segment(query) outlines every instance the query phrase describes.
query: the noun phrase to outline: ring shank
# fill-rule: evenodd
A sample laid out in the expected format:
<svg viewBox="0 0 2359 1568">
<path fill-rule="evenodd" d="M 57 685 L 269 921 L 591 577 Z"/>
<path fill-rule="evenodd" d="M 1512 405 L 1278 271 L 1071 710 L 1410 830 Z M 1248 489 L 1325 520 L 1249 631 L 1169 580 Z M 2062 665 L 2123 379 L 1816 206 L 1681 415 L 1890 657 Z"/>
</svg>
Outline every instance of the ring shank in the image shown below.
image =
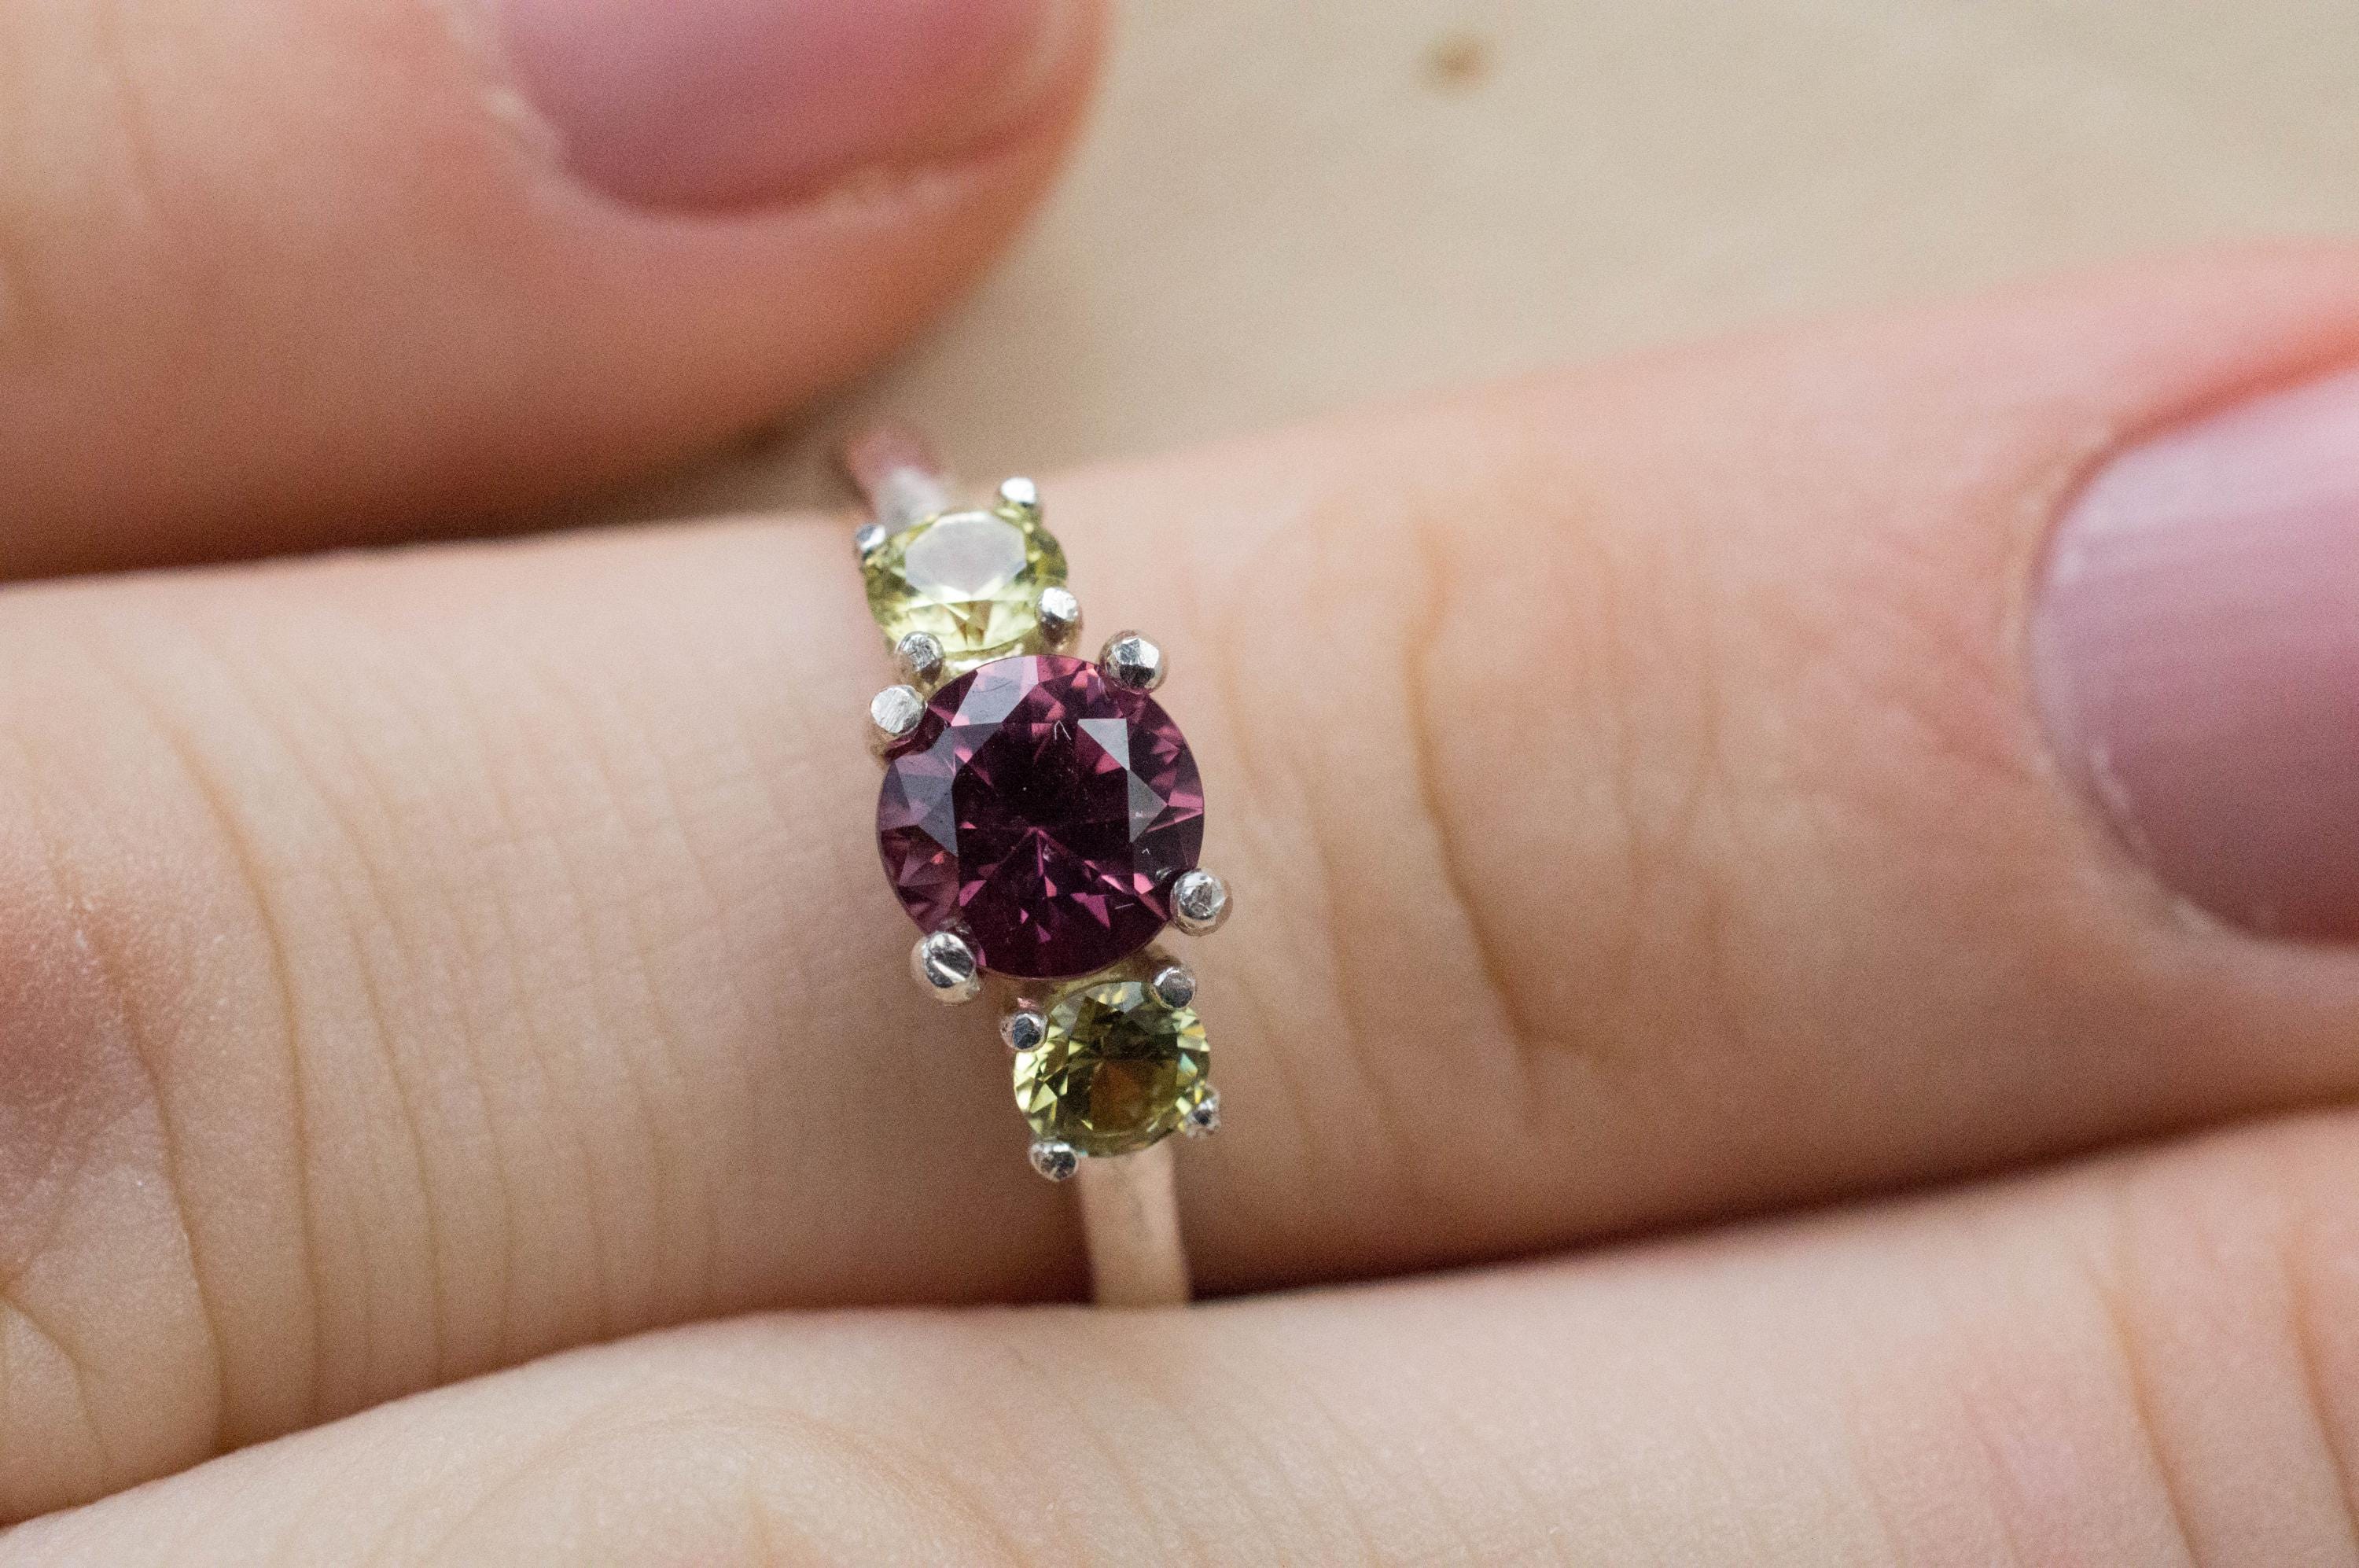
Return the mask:
<svg viewBox="0 0 2359 1568">
<path fill-rule="evenodd" d="M 1185 1305 L 1190 1295 L 1188 1264 L 1180 1237 L 1172 1140 L 1167 1139 L 1134 1155 L 1082 1160 L 1076 1179 L 1091 1267 L 1094 1300 L 1103 1307 L 1144 1308 Z"/>
<path fill-rule="evenodd" d="M 951 501 L 948 481 L 927 442 L 914 431 L 899 425 L 878 425 L 864 430 L 843 445 L 841 456 L 842 465 L 876 520 L 891 533 L 948 508 Z"/>
</svg>

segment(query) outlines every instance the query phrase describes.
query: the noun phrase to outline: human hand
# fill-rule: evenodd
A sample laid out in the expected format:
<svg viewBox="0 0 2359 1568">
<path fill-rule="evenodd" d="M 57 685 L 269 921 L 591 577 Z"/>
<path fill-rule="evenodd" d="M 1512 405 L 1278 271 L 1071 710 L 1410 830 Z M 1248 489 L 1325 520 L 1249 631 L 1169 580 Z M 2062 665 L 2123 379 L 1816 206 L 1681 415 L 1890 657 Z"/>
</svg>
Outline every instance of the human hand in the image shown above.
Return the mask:
<svg viewBox="0 0 2359 1568">
<path fill-rule="evenodd" d="M 1201 957 L 1229 1128 L 1182 1163 L 1199 1279 L 1233 1298 L 1176 1314 L 984 1304 L 1071 1297 L 1081 1257 L 1068 1198 L 1026 1168 L 1000 1055 L 899 983 L 905 927 L 876 881 L 857 717 L 885 670 L 834 522 L 771 519 L 17 588 L 0 597 L 0 1497 L 12 1518 L 91 1502 L 0 1538 L 0 1563 L 1087 1561 L 2322 1562 L 2349 1548 L 2343 1457 L 2359 1439 L 2351 1094 L 2359 1083 L 2352 735 L 2351 383 L 2275 401 L 2359 347 L 2359 266 L 2322 246 L 2148 269 L 1919 315 L 1684 353 L 1046 484 L 1092 605 L 1149 621 L 1169 651 L 1241 912 Z M 22 520 L 0 547 L 17 573 L 386 537 L 632 468 L 836 374 L 911 321 L 1047 170 L 1086 49 L 993 153 L 870 199 L 728 216 L 619 207 L 563 182 L 484 110 L 477 59 L 427 25 L 283 5 L 255 38 L 199 25 L 92 56 L 62 6 L 0 19 L 70 136 L 7 165 L 17 352 L 0 360 Z"/>
</svg>

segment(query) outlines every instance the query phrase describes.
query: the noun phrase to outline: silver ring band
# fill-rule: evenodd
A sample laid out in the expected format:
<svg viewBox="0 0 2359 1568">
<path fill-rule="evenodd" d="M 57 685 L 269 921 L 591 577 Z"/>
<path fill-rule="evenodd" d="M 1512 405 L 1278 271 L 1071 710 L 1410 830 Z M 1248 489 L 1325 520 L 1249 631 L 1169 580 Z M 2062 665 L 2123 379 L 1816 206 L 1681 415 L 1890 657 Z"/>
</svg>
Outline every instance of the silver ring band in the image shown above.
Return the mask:
<svg viewBox="0 0 2359 1568">
<path fill-rule="evenodd" d="M 1094 1301 L 1104 1307 L 1155 1307 L 1184 1304 L 1190 1297 L 1190 1271 L 1181 1237 L 1171 1145 L 1165 1141 L 1139 1153 L 1086 1161 L 1079 1173 L 1078 1187 Z"/>
</svg>

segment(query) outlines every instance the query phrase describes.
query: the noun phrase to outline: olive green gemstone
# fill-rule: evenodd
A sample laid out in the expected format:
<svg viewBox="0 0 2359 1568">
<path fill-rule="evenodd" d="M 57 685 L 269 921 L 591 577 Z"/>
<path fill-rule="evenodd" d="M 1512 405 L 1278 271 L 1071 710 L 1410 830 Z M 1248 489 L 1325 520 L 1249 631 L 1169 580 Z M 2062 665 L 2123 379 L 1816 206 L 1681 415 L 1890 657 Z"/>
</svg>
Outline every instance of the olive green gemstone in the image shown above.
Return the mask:
<svg viewBox="0 0 2359 1568">
<path fill-rule="evenodd" d="M 1169 1007 L 1140 979 L 1091 983 L 1066 994 L 1046 1010 L 1046 1031 L 1038 1046 L 1016 1053 L 1014 1068 L 1016 1099 L 1037 1138 L 1060 1139 L 1088 1156 L 1119 1155 L 1145 1149 L 1178 1129 L 1208 1089 L 1209 1053 L 1203 1027 L 1193 1007 Z"/>
<path fill-rule="evenodd" d="M 991 659 L 1037 650 L 1038 599 L 1043 588 L 1066 585 L 1067 561 L 1060 543 L 1030 515 L 1004 508 L 955 511 L 921 520 L 892 536 L 864 562 L 870 608 L 890 646 L 914 631 L 929 633 L 941 642 L 949 672 L 956 675 Z"/>
</svg>

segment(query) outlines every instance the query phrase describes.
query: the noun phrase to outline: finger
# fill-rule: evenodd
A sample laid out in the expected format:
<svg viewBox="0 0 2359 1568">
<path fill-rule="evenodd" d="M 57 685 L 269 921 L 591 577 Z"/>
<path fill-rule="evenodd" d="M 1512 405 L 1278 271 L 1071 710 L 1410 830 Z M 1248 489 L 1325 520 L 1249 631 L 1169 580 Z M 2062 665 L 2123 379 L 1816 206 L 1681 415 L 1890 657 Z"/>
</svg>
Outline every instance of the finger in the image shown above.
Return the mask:
<svg viewBox="0 0 2359 1568">
<path fill-rule="evenodd" d="M 1880 326 L 1713 352 L 1051 486 L 1085 599 L 1163 633 L 1178 670 L 1168 691 L 1212 781 L 1212 855 L 1245 889 L 1232 931 L 1200 950 L 1230 1131 L 1185 1165 L 1195 1260 L 1219 1288 L 1483 1258 L 1915 1178 L 2351 1090 L 2359 982 L 2348 953 L 2272 944 L 2186 918 L 2049 766 L 2013 644 L 2046 525 L 2107 441 L 2320 365 L 2359 337 L 2359 272 L 2330 252 L 2170 270 Z M 1066 1197 L 1030 1177 L 988 1020 L 940 1015 L 897 979 L 908 932 L 880 886 L 869 832 L 875 784 L 851 723 L 886 671 L 835 529 L 739 526 L 16 593 L 0 614 L 2 909 L 21 961 L 8 1107 L 25 1165 L 0 1210 L 18 1328 L 0 1450 L 27 1456 L 9 1506 L 52 1504 L 391 1396 L 593 1337 L 757 1304 L 964 1299 L 1070 1290 L 1079 1258 Z"/>
<path fill-rule="evenodd" d="M 2359 1141 L 2342 1119 L 2260 1131 L 2000 1189 L 1551 1267 L 1160 1313 L 1027 1312 L 740 1320 L 578 1353 L 393 1405 L 16 1532 L 0 1545 L 0 1562 L 64 1565 L 279 1562 L 675 1563 L 1060 1562 L 1744 1563 L 2339 1563 L 2355 1554 L 2347 1457 L 2359 1441 L 2359 1214 L 2346 1177 Z"/>
<path fill-rule="evenodd" d="M 1093 53 L 1096 0 L 263 0 L 225 28 L 212 0 L 140 5 L 67 0 L 0 15 L 0 469 L 9 476 L 0 575 L 260 551 L 444 528 L 625 476 L 799 401 L 883 352 L 979 268 L 1037 195 L 1070 131 Z"/>
</svg>

